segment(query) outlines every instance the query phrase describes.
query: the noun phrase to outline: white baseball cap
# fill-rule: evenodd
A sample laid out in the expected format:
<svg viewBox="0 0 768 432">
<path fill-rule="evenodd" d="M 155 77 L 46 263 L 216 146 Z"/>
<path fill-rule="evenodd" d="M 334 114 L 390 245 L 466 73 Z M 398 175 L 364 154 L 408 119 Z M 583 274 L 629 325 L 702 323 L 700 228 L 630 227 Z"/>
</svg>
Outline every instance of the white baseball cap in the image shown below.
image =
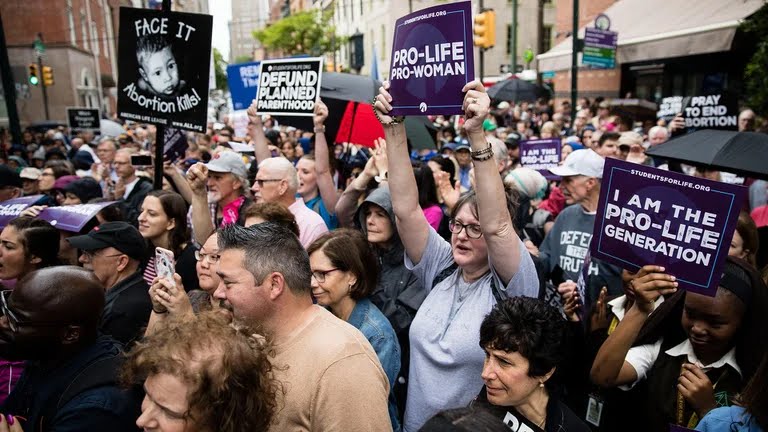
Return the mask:
<svg viewBox="0 0 768 432">
<path fill-rule="evenodd" d="M 597 178 L 602 178 L 605 159 L 590 149 L 580 149 L 569 154 L 562 165 L 548 169 L 549 171 L 558 176 L 563 177 L 582 175 Z"/>
<path fill-rule="evenodd" d="M 233 151 L 226 150 L 218 153 L 214 154 L 212 158 L 206 165 L 209 171 L 223 173 L 233 173 L 243 178 L 247 177 L 247 168 L 242 159 L 241 155 Z"/>
</svg>

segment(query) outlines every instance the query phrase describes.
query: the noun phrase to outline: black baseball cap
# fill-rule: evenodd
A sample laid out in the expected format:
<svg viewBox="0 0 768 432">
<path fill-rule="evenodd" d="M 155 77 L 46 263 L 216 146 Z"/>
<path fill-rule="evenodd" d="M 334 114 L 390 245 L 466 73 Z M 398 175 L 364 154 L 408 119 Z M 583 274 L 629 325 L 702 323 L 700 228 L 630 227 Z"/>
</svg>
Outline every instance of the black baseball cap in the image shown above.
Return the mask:
<svg viewBox="0 0 768 432">
<path fill-rule="evenodd" d="M 22 188 L 23 184 L 20 175 L 14 170 L 3 163 L 0 167 L 0 187 L 4 187 L 9 186 Z"/>
<path fill-rule="evenodd" d="M 112 247 L 134 259 L 141 261 L 145 258 L 146 252 L 146 241 L 135 227 L 125 222 L 120 221 L 118 222 L 107 222 L 95 227 L 92 231 L 85 235 L 70 237 L 68 240 L 72 246 L 84 251 L 93 251 Z"/>
</svg>

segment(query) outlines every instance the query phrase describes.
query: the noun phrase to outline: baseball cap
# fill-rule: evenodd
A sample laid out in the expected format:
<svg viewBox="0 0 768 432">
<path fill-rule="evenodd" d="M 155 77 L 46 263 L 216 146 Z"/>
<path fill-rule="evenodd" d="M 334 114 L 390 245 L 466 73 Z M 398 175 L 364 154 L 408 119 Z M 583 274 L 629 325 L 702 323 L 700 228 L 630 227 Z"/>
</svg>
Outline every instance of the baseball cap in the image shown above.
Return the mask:
<svg viewBox="0 0 768 432">
<path fill-rule="evenodd" d="M 464 150 L 471 151 L 471 148 L 468 141 L 469 140 L 463 139 L 459 142 L 458 142 L 455 148 L 455 151 Z"/>
<path fill-rule="evenodd" d="M 580 175 L 597 178 L 602 178 L 603 171 L 605 160 L 599 155 L 592 150 L 588 149 L 576 150 L 569 154 L 562 165 L 548 169 L 550 172 L 560 177 L 564 177 Z"/>
<path fill-rule="evenodd" d="M 97 181 L 90 177 L 86 177 L 75 180 L 62 188 L 65 193 L 71 193 L 78 197 L 83 204 L 88 203 L 91 199 L 100 198 L 104 195 L 101 187 Z"/>
<path fill-rule="evenodd" d="M 486 131 L 494 131 L 497 129 L 497 125 L 491 120 L 486 118 L 483 122 L 483 130 Z"/>
<path fill-rule="evenodd" d="M 21 179 L 34 180 L 38 180 L 42 173 L 39 169 L 31 167 L 23 168 L 19 175 Z"/>
<path fill-rule="evenodd" d="M 134 259 L 140 261 L 144 259 L 146 248 L 146 242 L 137 229 L 128 223 L 120 221 L 118 222 L 106 222 L 96 227 L 86 235 L 74 236 L 67 239 L 73 247 L 77 248 L 84 251 L 93 251 L 103 249 L 108 247 L 112 247 Z"/>
<path fill-rule="evenodd" d="M 0 165 L 0 187 L 9 186 L 15 187 L 19 187 L 19 188 L 23 186 L 22 181 L 18 173 L 6 165 Z"/>
<path fill-rule="evenodd" d="M 455 151 L 456 149 L 456 144 L 454 143 L 449 143 L 451 142 L 443 144 L 440 150 L 441 154 L 444 150 L 448 150 Z"/>
<path fill-rule="evenodd" d="M 232 173 L 243 178 L 247 177 L 247 168 L 240 155 L 233 151 L 223 151 L 213 155 L 212 159 L 206 165 L 209 171 L 221 173 Z"/>
</svg>

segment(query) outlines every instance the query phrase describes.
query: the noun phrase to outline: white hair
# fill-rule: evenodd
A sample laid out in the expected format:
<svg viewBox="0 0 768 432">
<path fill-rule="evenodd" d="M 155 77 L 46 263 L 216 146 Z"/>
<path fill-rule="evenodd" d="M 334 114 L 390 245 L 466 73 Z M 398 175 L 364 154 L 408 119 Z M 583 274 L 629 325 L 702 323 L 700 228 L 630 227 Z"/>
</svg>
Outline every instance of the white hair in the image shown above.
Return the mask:
<svg viewBox="0 0 768 432">
<path fill-rule="evenodd" d="M 283 157 L 273 157 L 262 161 L 259 165 L 259 169 L 267 169 L 279 178 L 287 180 L 289 188 L 295 192 L 298 188 L 298 180 L 297 171 L 292 162 Z"/>
<path fill-rule="evenodd" d="M 667 128 L 658 125 L 653 127 L 649 130 L 648 135 L 649 139 L 657 134 L 657 133 L 662 132 L 665 136 L 669 136 Z"/>
</svg>

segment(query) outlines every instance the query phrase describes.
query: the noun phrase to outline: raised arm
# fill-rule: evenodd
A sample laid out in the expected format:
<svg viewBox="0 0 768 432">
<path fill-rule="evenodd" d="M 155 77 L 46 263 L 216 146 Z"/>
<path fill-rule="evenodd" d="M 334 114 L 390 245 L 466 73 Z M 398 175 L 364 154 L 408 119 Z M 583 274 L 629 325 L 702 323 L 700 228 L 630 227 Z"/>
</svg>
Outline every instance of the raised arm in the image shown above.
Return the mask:
<svg viewBox="0 0 768 432">
<path fill-rule="evenodd" d="M 258 113 L 256 100 L 254 100 L 249 108 L 248 107 L 247 113 L 249 120 L 248 131 L 252 140 L 250 144 L 255 148 L 255 156 L 257 164 L 271 157 L 271 153 L 268 146 L 268 142 L 264 132 L 261 117 Z"/>
<path fill-rule="evenodd" d="M 419 205 L 418 198 L 418 191 L 416 182 L 408 153 L 405 126 L 401 121 L 397 121 L 387 114 L 392 110 L 392 98 L 388 91 L 389 83 L 385 81 L 377 96 L 374 107 L 378 112 L 378 117 L 384 126 L 388 164 L 388 180 L 392 196 L 392 202 L 397 221 L 397 229 L 407 254 L 411 261 L 416 265 L 420 262 L 427 244 L 430 227 Z"/>
<path fill-rule="evenodd" d="M 520 240 L 515 230 L 508 210 L 506 195 L 490 143 L 486 140 L 482 125 L 489 112 L 490 100 L 482 83 L 476 80 L 465 85 L 462 91 L 466 92 L 464 100 L 465 120 L 464 126 L 471 146 L 476 185 L 476 191 L 479 222 L 488 247 L 488 255 L 494 269 L 504 283 L 508 283 L 517 271 L 521 259 Z"/>
<path fill-rule="evenodd" d="M 354 227 L 354 216 L 357 209 L 359 198 L 365 191 L 369 183 L 378 173 L 374 165 L 374 159 L 370 157 L 364 169 L 349 185 L 342 194 L 336 204 L 335 211 L 340 226 L 345 227 Z"/>
<path fill-rule="evenodd" d="M 193 193 L 191 206 L 192 212 L 192 227 L 194 235 L 194 240 L 200 245 L 204 244 L 208 237 L 212 234 L 215 229 L 212 219 L 207 195 L 206 184 L 208 173 L 207 167 L 202 163 L 198 163 L 189 168 L 187 175 L 187 179 Z"/>
<path fill-rule="evenodd" d="M 315 169 L 318 189 L 323 203 L 328 213 L 333 214 L 338 200 L 338 194 L 331 174 L 328 144 L 326 139 L 324 122 L 328 116 L 328 107 L 319 99 L 315 104 L 313 121 L 314 125 L 315 141 L 314 154 L 315 152 Z"/>
<path fill-rule="evenodd" d="M 174 184 L 178 190 L 180 194 L 188 204 L 191 204 L 193 195 L 192 189 L 180 170 L 176 166 L 170 162 L 165 161 L 164 164 L 164 173 L 168 175 L 172 180 Z"/>
<path fill-rule="evenodd" d="M 593 383 L 605 387 L 613 387 L 633 383 L 638 380 L 639 374 L 631 364 L 625 360 L 630 349 L 634 343 L 645 321 L 654 308 L 654 304 L 659 296 L 674 293 L 676 289 L 677 283 L 673 277 L 664 273 L 664 267 L 648 265 L 642 268 L 635 279 L 630 282 L 635 291 L 636 301 L 615 329 L 601 346 L 593 363 L 590 374 Z"/>
</svg>

